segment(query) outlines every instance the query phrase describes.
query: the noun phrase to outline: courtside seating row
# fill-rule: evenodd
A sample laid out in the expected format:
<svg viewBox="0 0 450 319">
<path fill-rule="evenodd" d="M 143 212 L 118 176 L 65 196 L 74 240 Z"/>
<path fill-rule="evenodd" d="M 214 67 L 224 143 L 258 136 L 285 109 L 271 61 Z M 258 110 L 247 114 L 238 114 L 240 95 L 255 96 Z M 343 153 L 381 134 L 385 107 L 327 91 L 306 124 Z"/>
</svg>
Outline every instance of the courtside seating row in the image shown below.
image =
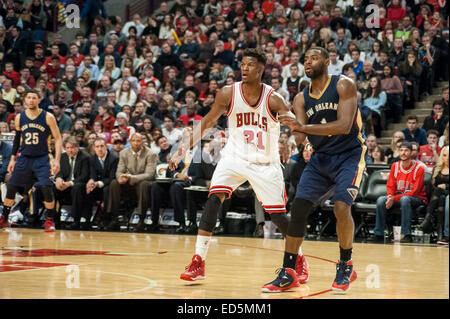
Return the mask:
<svg viewBox="0 0 450 319">
<path fill-rule="evenodd" d="M 358 219 L 361 221 L 355 230 L 355 236 L 361 233 L 362 237 L 367 237 L 369 233 L 366 221 L 376 216 L 376 203 L 378 198 L 386 195 L 387 191 L 386 185 L 389 176 L 390 170 L 388 165 L 368 165 L 365 173 L 364 173 L 361 181 L 360 190 L 352 206 L 352 214 L 359 217 Z M 413 221 L 412 225 L 418 224 L 425 215 L 426 211 L 426 205 L 422 205 L 415 209 L 415 213 L 413 217 Z M 431 198 L 432 186 L 432 174 L 428 172 L 425 172 L 424 180 L 425 188 L 428 198 Z M 333 200 L 332 198 L 323 202 L 319 208 L 324 211 L 332 212 L 334 208 Z M 399 216 L 401 213 L 400 208 L 394 207 L 390 214 Z M 394 226 L 388 222 L 388 227 Z"/>
</svg>

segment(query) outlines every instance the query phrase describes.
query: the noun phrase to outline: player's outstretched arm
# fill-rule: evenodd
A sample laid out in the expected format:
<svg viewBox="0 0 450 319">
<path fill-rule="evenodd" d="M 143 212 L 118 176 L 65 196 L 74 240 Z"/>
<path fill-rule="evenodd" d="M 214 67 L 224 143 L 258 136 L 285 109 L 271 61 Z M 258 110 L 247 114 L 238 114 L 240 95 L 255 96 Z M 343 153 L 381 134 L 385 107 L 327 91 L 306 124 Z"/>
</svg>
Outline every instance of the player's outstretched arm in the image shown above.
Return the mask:
<svg viewBox="0 0 450 319">
<path fill-rule="evenodd" d="M 185 151 L 189 150 L 195 145 L 200 142 L 204 135 L 206 134 L 207 130 L 213 127 L 221 115 L 226 113 L 231 100 L 232 90 L 231 86 L 224 86 L 217 94 L 213 105 L 211 109 L 202 119 L 199 125 L 195 125 L 192 133 L 186 130 L 184 136 L 182 145 L 177 153 L 173 155 L 169 162 L 169 169 L 173 170 L 177 168 L 178 164 L 184 156 Z"/>
<path fill-rule="evenodd" d="M 337 89 L 339 97 L 339 104 L 337 110 L 337 120 L 331 122 L 320 124 L 312 124 L 297 126 L 295 130 L 308 134 L 315 135 L 335 135 L 348 134 L 350 131 L 353 124 L 355 113 L 357 109 L 357 91 L 355 83 L 349 78 L 342 75 L 337 84 Z"/>
<path fill-rule="evenodd" d="M 59 171 L 60 167 L 60 161 L 62 150 L 62 139 L 59 128 L 58 128 L 55 117 L 51 114 L 47 112 L 46 119 L 47 125 L 50 127 L 51 133 L 55 140 L 55 158 L 52 164 L 52 174 L 56 175 Z"/>
</svg>

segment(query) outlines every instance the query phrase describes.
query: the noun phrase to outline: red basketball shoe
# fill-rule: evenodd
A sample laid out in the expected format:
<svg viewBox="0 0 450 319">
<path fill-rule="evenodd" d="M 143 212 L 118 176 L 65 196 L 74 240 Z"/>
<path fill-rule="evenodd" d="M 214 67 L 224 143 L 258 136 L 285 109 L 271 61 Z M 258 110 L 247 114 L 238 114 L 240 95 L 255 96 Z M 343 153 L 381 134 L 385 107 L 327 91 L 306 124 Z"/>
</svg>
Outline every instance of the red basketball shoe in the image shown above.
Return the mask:
<svg viewBox="0 0 450 319">
<path fill-rule="evenodd" d="M 188 281 L 192 281 L 204 279 L 206 278 L 205 273 L 205 261 L 202 260 L 201 256 L 197 255 L 193 255 L 192 262 L 186 267 L 185 268 L 185 272 L 180 275 L 180 279 L 182 279 Z"/>
<path fill-rule="evenodd" d="M 309 279 L 309 272 L 308 268 L 309 266 L 304 255 L 300 256 L 301 255 L 297 255 L 297 258 L 295 268 L 296 273 L 300 284 L 305 284 Z"/>
<path fill-rule="evenodd" d="M 4 217 L 2 214 L 0 217 L 0 229 L 6 228 L 9 227 L 9 224 L 7 219 L 4 219 Z"/>
<path fill-rule="evenodd" d="M 47 219 L 44 224 L 44 231 L 47 232 L 54 232 L 55 230 L 55 225 L 52 219 L 51 218 L 47 218 Z"/>
<path fill-rule="evenodd" d="M 357 275 L 356 273 L 353 269 L 353 265 L 352 260 L 351 260 L 347 262 L 339 261 L 336 265 L 336 277 L 332 285 L 332 289 L 333 291 L 337 291 L 344 292 L 348 290 L 350 286 L 350 283 L 357 279 Z"/>
</svg>

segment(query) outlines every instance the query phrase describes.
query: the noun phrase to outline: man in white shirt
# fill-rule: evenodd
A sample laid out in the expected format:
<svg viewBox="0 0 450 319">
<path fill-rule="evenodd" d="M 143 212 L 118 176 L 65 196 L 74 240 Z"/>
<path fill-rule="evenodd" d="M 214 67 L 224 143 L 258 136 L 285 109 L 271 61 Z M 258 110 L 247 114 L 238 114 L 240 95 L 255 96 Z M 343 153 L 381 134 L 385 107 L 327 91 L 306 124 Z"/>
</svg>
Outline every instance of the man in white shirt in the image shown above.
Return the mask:
<svg viewBox="0 0 450 319">
<path fill-rule="evenodd" d="M 296 51 L 292 51 L 290 59 L 291 63 L 283 67 L 282 76 L 285 79 L 291 76 L 290 70 L 290 66 L 293 62 L 294 63 L 298 65 L 298 75 L 299 77 L 303 77 L 305 74 L 304 66 L 299 62 L 300 58 L 300 56 L 298 52 Z"/>
<path fill-rule="evenodd" d="M 122 32 L 127 38 L 129 35 L 129 29 L 132 25 L 133 26 L 136 28 L 138 37 L 141 36 L 142 33 L 145 28 L 146 27 L 142 24 L 140 15 L 137 13 L 133 15 L 133 20 L 126 23 L 125 24 L 122 30 Z"/>
<path fill-rule="evenodd" d="M 339 59 L 338 60 L 338 55 L 336 51 L 334 50 L 330 51 L 329 50 L 330 65 L 329 63 L 328 69 L 328 73 L 334 75 L 340 75 L 342 72 L 342 67 L 344 66 L 344 62 Z"/>
<path fill-rule="evenodd" d="M 163 122 L 162 133 L 168 140 L 171 145 L 174 145 L 181 137 L 182 139 L 182 130 L 175 128 L 175 119 L 170 115 L 165 115 L 163 119 Z"/>
</svg>

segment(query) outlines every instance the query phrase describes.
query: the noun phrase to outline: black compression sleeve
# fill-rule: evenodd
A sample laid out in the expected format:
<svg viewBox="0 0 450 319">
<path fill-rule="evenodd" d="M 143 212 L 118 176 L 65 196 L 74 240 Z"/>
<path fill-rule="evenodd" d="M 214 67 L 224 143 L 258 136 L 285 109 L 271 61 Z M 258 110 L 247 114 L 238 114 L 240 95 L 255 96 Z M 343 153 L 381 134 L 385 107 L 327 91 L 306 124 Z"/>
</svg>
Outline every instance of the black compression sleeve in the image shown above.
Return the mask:
<svg viewBox="0 0 450 319">
<path fill-rule="evenodd" d="M 20 145 L 21 132 L 20 131 L 16 131 L 16 133 L 13 144 L 12 151 L 12 155 L 16 156 L 17 153 L 19 149 Z"/>
</svg>

